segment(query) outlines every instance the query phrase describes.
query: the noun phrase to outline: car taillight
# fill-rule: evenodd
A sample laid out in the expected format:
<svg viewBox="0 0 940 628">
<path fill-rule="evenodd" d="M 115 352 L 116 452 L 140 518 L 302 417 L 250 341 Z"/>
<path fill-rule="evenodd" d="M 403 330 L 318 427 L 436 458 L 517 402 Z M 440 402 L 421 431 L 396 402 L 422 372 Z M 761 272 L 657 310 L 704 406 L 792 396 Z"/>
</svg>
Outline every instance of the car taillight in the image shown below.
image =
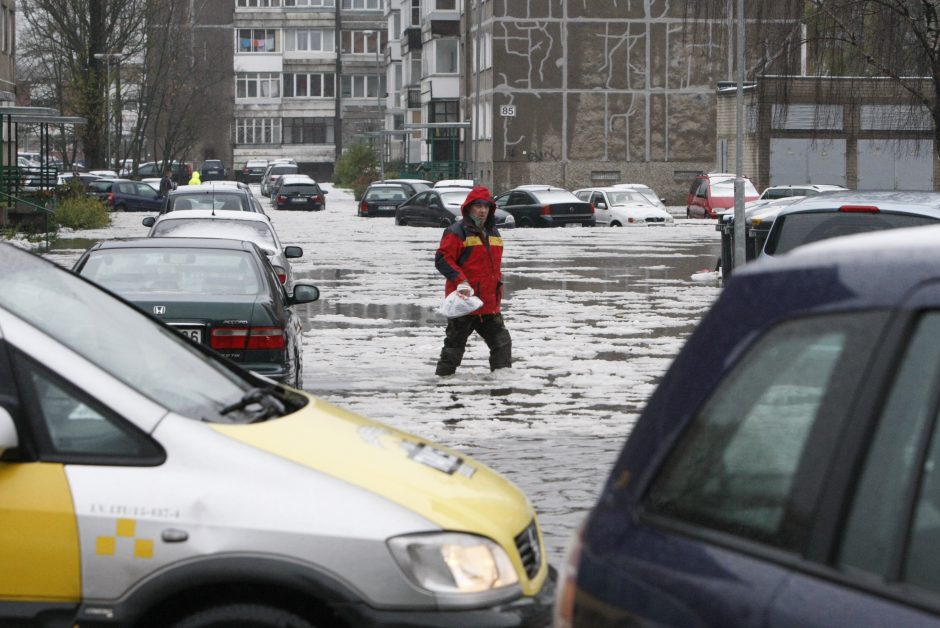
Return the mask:
<svg viewBox="0 0 940 628">
<path fill-rule="evenodd" d="M 242 172 L 247 175 L 248 174 L 250 173 L 250 170 L 247 166 L 243 168 Z"/>
<path fill-rule="evenodd" d="M 544 205 L 541 207 L 540 214 L 544 216 L 551 215 L 551 206 L 549 205 Z"/>
<path fill-rule="evenodd" d="M 839 208 L 839 212 L 856 213 L 879 213 L 880 209 L 876 206 L 850 205 L 844 205 Z"/>
<path fill-rule="evenodd" d="M 281 284 L 286 284 L 286 270 L 279 266 L 275 265 L 273 267 L 275 271 Z"/>
<path fill-rule="evenodd" d="M 359 206 L 360 214 L 364 214 L 363 215 L 368 213 L 368 204 L 366 201 L 362 201 Z"/>
<path fill-rule="evenodd" d="M 323 201 L 323 197 L 319 195 L 316 195 L 309 197 L 309 200 L 316 203 L 322 203 Z"/>
<path fill-rule="evenodd" d="M 285 341 L 283 329 L 275 327 L 255 327 L 253 328 L 221 328 L 213 329 L 210 338 L 210 345 L 213 349 L 226 350 L 260 349 L 281 349 L 285 347 Z"/>
<path fill-rule="evenodd" d="M 285 347 L 285 341 L 283 329 L 275 327 L 255 327 L 250 330 L 247 347 L 249 349 L 281 349 Z"/>
<path fill-rule="evenodd" d="M 107 195 L 106 203 L 110 205 L 114 205 L 114 193 L 110 191 Z"/>
<path fill-rule="evenodd" d="M 212 330 L 210 337 L 210 346 L 214 349 L 236 349 L 240 350 L 245 348 L 246 341 L 249 332 L 249 328 L 218 328 Z"/>
<path fill-rule="evenodd" d="M 287 199 L 286 196 L 282 195 L 279 194 L 276 199 L 277 202 L 280 203 L 285 203 Z"/>
<path fill-rule="evenodd" d="M 595 206 L 592 204 L 590 204 L 590 210 L 592 215 L 595 214 L 596 210 Z"/>
</svg>

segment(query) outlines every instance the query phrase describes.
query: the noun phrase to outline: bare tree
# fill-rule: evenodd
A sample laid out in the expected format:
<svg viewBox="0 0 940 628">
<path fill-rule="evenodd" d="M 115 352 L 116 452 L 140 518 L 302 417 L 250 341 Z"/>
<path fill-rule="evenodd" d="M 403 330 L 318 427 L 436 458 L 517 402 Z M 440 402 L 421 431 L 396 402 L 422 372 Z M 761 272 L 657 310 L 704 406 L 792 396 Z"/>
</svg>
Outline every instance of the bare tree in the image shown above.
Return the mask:
<svg viewBox="0 0 940 628">
<path fill-rule="evenodd" d="M 857 86 L 876 77 L 892 82 L 908 108 L 908 115 L 895 121 L 899 130 L 918 127 L 926 110 L 933 121 L 935 151 L 940 152 L 940 0 L 748 0 L 746 7 L 748 50 L 747 74 L 752 80 L 768 73 L 790 78 L 801 76 L 840 77 L 840 81 L 818 81 L 816 97 L 819 102 L 851 102 L 859 91 Z M 729 0 L 702 0 L 688 3 L 687 16 L 699 19 L 725 20 L 729 26 L 726 32 L 731 33 L 734 2 Z"/>
</svg>

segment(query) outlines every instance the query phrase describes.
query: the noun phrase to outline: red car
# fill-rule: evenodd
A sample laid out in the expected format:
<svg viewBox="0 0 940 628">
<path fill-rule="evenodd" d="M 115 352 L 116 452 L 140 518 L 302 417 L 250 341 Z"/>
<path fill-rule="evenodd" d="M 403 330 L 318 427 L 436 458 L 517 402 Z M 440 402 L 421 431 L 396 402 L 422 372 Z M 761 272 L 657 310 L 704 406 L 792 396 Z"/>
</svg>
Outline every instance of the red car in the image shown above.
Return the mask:
<svg viewBox="0 0 940 628">
<path fill-rule="evenodd" d="M 697 176 L 691 185 L 687 201 L 687 218 L 717 218 L 716 210 L 726 209 L 734 206 L 734 181 L 737 175 L 728 173 L 708 173 Z M 759 194 L 751 181 L 745 178 L 744 202 L 748 202 L 759 198 Z"/>
</svg>

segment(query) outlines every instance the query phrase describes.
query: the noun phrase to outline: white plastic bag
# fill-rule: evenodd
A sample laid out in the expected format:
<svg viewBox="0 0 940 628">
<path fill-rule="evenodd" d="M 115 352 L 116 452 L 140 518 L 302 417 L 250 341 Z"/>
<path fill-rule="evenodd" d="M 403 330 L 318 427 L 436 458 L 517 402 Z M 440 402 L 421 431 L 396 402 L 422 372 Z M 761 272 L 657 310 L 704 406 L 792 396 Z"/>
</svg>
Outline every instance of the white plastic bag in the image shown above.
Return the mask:
<svg viewBox="0 0 940 628">
<path fill-rule="evenodd" d="M 455 318 L 469 314 L 477 310 L 483 306 L 482 300 L 475 296 L 464 297 L 455 290 L 444 298 L 439 309 L 440 313 L 449 318 Z"/>
</svg>

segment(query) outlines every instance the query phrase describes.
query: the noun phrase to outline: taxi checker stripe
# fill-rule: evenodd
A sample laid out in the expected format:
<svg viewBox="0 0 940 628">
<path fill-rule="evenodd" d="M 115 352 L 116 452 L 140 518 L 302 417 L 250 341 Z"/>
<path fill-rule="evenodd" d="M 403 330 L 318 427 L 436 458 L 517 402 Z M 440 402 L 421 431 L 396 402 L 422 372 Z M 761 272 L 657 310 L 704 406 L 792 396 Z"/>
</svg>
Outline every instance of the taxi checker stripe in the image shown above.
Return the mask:
<svg viewBox="0 0 940 628">
<path fill-rule="evenodd" d="M 118 538 L 131 538 L 133 542 L 133 556 L 136 558 L 149 559 L 153 558 L 154 541 L 152 539 L 136 538 L 136 520 L 132 519 L 120 518 L 115 521 L 115 536 L 96 536 L 96 554 L 103 556 L 115 556 Z"/>
</svg>

